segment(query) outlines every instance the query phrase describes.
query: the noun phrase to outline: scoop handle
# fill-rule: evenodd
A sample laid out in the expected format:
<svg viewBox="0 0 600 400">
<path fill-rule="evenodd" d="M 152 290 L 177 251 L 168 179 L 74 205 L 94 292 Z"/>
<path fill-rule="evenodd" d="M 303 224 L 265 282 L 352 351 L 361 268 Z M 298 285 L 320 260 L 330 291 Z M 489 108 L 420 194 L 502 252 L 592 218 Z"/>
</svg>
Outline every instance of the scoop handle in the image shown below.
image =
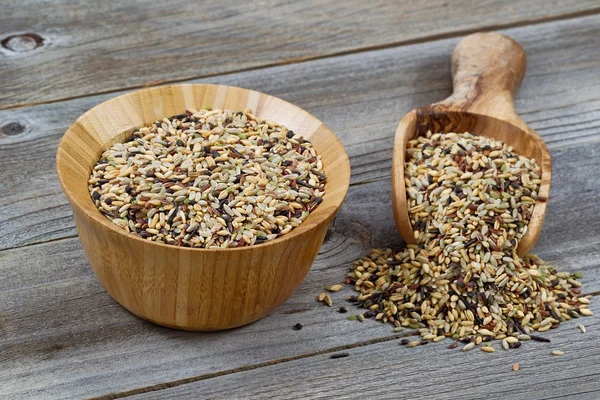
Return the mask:
<svg viewBox="0 0 600 400">
<path fill-rule="evenodd" d="M 445 100 L 437 104 L 449 111 L 461 111 L 487 115 L 519 124 L 523 124 L 514 109 L 513 98 L 520 86 L 526 70 L 526 55 L 522 47 L 514 40 L 501 34 L 481 32 L 469 35 L 462 39 L 456 47 L 452 55 L 453 94 Z"/>
</svg>

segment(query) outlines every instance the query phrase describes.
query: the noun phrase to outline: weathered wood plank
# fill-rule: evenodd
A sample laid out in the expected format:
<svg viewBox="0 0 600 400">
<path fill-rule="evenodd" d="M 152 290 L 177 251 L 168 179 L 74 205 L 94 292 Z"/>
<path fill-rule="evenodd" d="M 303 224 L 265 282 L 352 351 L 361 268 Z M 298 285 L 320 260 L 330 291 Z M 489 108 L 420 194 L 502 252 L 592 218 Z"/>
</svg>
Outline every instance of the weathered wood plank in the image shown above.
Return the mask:
<svg viewBox="0 0 600 400">
<path fill-rule="evenodd" d="M 0 362 L 3 367 L 0 371 L 0 396 L 10 394 L 11 398 L 51 398 L 69 396 L 77 398 L 127 390 L 171 381 L 314 352 L 391 335 L 391 328 L 377 323 L 362 323 L 347 321 L 345 316 L 315 302 L 315 297 L 325 285 L 342 281 L 350 263 L 374 247 L 388 246 L 398 248 L 402 242 L 395 229 L 390 206 L 390 182 L 386 179 L 351 187 L 347 199 L 334 223 L 314 266 L 299 289 L 288 302 L 264 319 L 245 327 L 227 332 L 200 334 L 170 330 L 147 323 L 128 313 L 112 300 L 93 276 L 77 239 L 68 239 L 0 252 Z M 585 207 L 580 214 L 573 215 L 561 208 L 580 198 L 589 205 L 600 189 L 587 190 L 580 196 L 569 186 L 563 186 L 565 193 L 572 193 L 569 201 L 563 199 L 551 204 L 546 229 L 542 235 L 542 256 L 569 271 L 583 271 L 584 292 L 600 291 L 600 239 L 592 233 L 600 229 L 600 222 L 596 218 L 600 205 Z M 559 165 L 569 164 L 563 160 L 594 159 L 591 155 L 600 153 L 600 141 L 590 145 L 565 148 L 555 161 Z M 335 306 L 345 304 L 344 299 L 352 290 L 347 288 L 333 295 Z M 301 332 L 290 329 L 297 321 L 305 325 Z"/>
<path fill-rule="evenodd" d="M 349 263 L 366 252 L 373 234 L 380 235 L 387 230 L 372 232 L 351 218 L 340 216 L 334 225 L 310 275 L 290 301 L 265 319 L 245 327 L 227 332 L 202 334 L 170 330 L 147 323 L 130 314 L 113 301 L 93 276 L 77 239 L 69 239 L 0 252 L 0 382 L 0 397 L 25 398 L 87 397 L 214 371 L 218 371 L 273 359 L 390 335 L 392 329 L 378 324 L 367 326 L 351 323 L 331 309 L 316 303 L 315 297 L 324 285 L 341 280 Z M 391 214 L 371 211 L 372 223 L 382 224 Z M 298 321 L 306 325 L 300 332 L 291 329 Z M 341 292 L 335 303 L 343 304 Z M 364 189 L 354 189 L 362 198 Z"/>
<path fill-rule="evenodd" d="M 212 78 L 201 81 L 251 87 L 283 98 L 305 108 L 323 120 L 337 133 L 349 153 L 353 170 L 352 184 L 390 177 L 393 137 L 398 120 L 412 108 L 441 99 L 450 93 L 449 56 L 458 39 L 449 39 L 420 45 L 402 47 Z M 564 147 L 598 140 L 600 136 L 600 54 L 596 51 L 600 46 L 600 16 L 591 17 L 507 30 L 506 33 L 514 37 L 524 45 L 529 57 L 529 71 L 515 104 L 525 120 L 541 134 L 554 154 Z M 55 149 L 62 134 L 73 120 L 87 109 L 114 95 L 104 95 L 19 109 L 0 111 L 0 126 L 21 124 L 23 133 L 12 136 L 0 135 L 0 169 L 2 176 L 0 188 L 0 249 L 20 246 L 76 235 L 70 209 L 57 181 L 54 164 Z M 552 196 L 559 195 L 556 188 L 571 177 L 555 177 Z"/>
<path fill-rule="evenodd" d="M 9 39 L 0 50 L 0 69 L 4 72 L 0 86 L 0 108 L 119 90 L 125 87 L 138 87 L 151 82 L 181 80 L 308 59 L 477 30 L 492 26 L 507 26 L 597 12 L 599 4 L 594 0 L 565 0 L 549 6 L 542 0 L 497 1 L 487 0 L 477 2 L 434 0 L 424 4 L 417 2 L 373 2 L 339 0 L 324 2 L 314 0 L 301 2 L 286 0 L 263 2 L 191 2 L 182 0 L 166 2 L 144 1 L 132 3 L 115 0 L 98 2 L 92 7 L 85 1 L 78 0 L 50 1 L 29 0 L 17 2 L 5 2 L 0 20 L 0 40 Z M 30 36 L 22 40 L 9 37 L 33 32 L 43 44 L 36 48 L 36 37 Z M 431 16 L 443 14 L 443 23 Z M 34 16 L 31 9 L 39 10 Z"/>
<path fill-rule="evenodd" d="M 330 399 L 363 398 L 390 399 L 449 399 L 513 400 L 566 398 L 573 399 L 596 399 L 600 397 L 600 347 L 589 344 L 600 341 L 600 318 L 596 316 L 568 322 L 562 327 L 543 336 L 551 338 L 552 343 L 525 342 L 518 350 L 505 351 L 495 342 L 496 353 L 489 354 L 474 350 L 465 354 L 458 349 L 447 349 L 448 341 L 421 346 L 413 349 L 398 345 L 398 340 L 347 350 L 349 357 L 331 360 L 329 353 L 177 386 L 169 389 L 141 394 L 129 399 L 229 399 L 233 398 L 254 399 L 286 399 L 309 398 Z M 580 322 L 586 324 L 587 332 L 583 335 L 577 327 Z M 554 349 L 565 351 L 565 356 L 551 356 Z M 514 363 L 520 363 L 519 372 L 511 370 Z M 594 297 L 593 304 L 600 307 L 600 299 Z"/>
</svg>

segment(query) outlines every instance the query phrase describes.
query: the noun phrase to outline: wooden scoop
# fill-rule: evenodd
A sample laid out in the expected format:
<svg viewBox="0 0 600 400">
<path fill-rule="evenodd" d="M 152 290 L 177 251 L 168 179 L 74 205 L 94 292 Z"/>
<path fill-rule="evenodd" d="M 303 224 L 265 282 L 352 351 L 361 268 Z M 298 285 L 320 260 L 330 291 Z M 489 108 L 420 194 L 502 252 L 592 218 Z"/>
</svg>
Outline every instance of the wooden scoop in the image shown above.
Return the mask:
<svg viewBox="0 0 600 400">
<path fill-rule="evenodd" d="M 513 97 L 521 84 L 526 67 L 526 58 L 524 50 L 517 42 L 505 36 L 494 33 L 477 33 L 465 37 L 456 47 L 452 56 L 453 94 L 443 101 L 411 111 L 401 121 L 396 131 L 393 156 L 392 187 L 393 210 L 397 228 L 407 243 L 416 243 L 408 212 L 404 174 L 405 152 L 408 141 L 430 130 L 434 133 L 443 132 L 470 133 L 497 139 L 511 146 L 517 153 L 535 159 L 541 167 L 541 185 L 528 227 L 518 246 L 517 253 L 522 256 L 528 253 L 534 245 L 539 235 L 543 222 L 550 189 L 551 177 L 551 157 L 544 142 L 539 135 L 525 124 L 516 113 L 513 103 Z"/>
</svg>

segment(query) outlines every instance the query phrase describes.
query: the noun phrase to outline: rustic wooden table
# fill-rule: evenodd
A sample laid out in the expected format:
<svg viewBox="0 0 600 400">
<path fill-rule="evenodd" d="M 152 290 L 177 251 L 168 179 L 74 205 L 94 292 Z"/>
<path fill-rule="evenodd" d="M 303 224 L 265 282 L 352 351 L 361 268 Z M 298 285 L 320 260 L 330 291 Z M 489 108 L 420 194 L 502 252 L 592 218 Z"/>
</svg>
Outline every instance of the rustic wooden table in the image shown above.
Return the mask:
<svg viewBox="0 0 600 400">
<path fill-rule="evenodd" d="M 528 72 L 515 104 L 522 118 L 544 138 L 552 154 L 554 179 L 545 226 L 534 252 L 565 270 L 583 272 L 584 293 L 600 295 L 600 184 L 600 5 L 597 0 L 459 1 L 398 2 L 360 1 L 261 1 L 251 5 L 230 1 L 200 3 L 189 1 L 100 2 L 23 0 L 0 3 L 0 397 L 10 399 L 55 398 L 333 398 L 454 399 L 458 398 L 513 399 L 600 398 L 600 300 L 592 298 L 596 316 L 583 320 L 588 332 L 582 335 L 575 320 L 548 334 L 553 343 L 525 343 L 518 351 L 462 352 L 445 348 L 449 342 L 412 349 L 401 347 L 390 327 L 373 321 L 355 322 L 314 301 L 324 285 L 342 280 L 350 263 L 374 247 L 399 247 L 403 244 L 392 221 L 390 179 L 393 135 L 399 119 L 412 108 L 445 98 L 451 91 L 449 64 L 451 51 L 462 35 L 481 30 L 496 30 L 516 38 L 528 52 Z M 59 186 L 54 166 L 57 143 L 68 126 L 85 110 L 128 89 L 181 81 L 218 83 L 253 88 L 291 101 L 319 117 L 337 133 L 350 155 L 353 171 L 350 191 L 306 280 L 292 298 L 271 315 L 249 326 L 220 333 L 190 333 L 161 328 L 134 317 L 112 300 L 93 275 L 77 237 L 70 208 Z M 347 288 L 333 297 L 338 306 L 349 292 Z M 332 353 L 348 352 L 347 358 L 331 359 Z M 551 357 L 553 349 L 564 350 L 564 357 Z M 298 321 L 305 326 L 301 331 L 291 329 Z M 512 372 L 512 363 L 520 363 L 520 371 Z"/>
</svg>

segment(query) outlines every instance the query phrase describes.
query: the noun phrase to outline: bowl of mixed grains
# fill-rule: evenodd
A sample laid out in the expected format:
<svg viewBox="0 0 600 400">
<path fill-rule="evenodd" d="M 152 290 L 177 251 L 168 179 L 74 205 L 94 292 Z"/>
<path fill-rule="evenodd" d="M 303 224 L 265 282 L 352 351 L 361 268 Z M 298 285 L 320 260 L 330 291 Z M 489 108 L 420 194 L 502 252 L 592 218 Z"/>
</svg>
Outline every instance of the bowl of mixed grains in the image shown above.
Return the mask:
<svg viewBox="0 0 600 400">
<path fill-rule="evenodd" d="M 132 313 L 160 325 L 190 330 L 219 330 L 243 325 L 263 317 L 290 297 L 308 272 L 324 239 L 329 224 L 343 201 L 349 185 L 350 169 L 347 155 L 335 134 L 316 118 L 305 111 L 280 99 L 247 89 L 213 85 L 171 85 L 132 92 L 106 101 L 83 114 L 65 133 L 57 151 L 57 169 L 61 184 L 72 207 L 80 239 L 93 270 L 110 295 Z"/>
</svg>

